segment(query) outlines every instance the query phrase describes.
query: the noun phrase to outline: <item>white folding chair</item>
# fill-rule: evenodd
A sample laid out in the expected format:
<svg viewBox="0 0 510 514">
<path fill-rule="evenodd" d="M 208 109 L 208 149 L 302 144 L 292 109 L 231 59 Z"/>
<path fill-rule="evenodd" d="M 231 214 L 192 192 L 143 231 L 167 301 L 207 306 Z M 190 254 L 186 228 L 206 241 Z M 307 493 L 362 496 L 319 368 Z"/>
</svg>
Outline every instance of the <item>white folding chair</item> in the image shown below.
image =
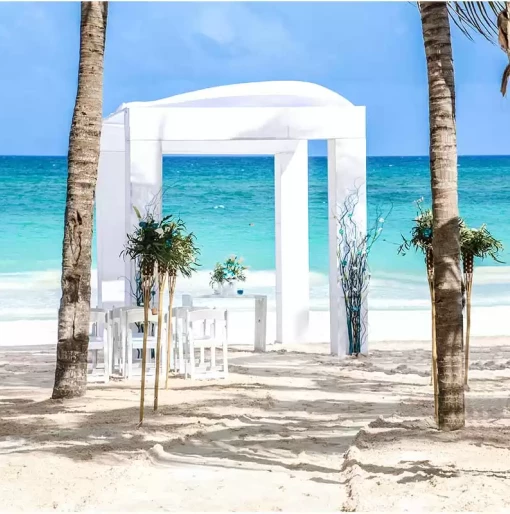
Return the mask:
<svg viewBox="0 0 510 514">
<path fill-rule="evenodd" d="M 186 341 L 184 346 L 185 366 L 185 376 L 194 379 L 223 378 L 227 378 L 228 374 L 228 353 L 227 334 L 228 314 L 226 310 L 220 309 L 196 309 L 186 311 Z M 222 365 L 217 366 L 216 351 L 220 347 L 222 351 Z M 200 325 L 203 329 L 203 335 L 197 335 L 196 325 Z M 206 350 L 209 350 L 209 361 L 206 361 Z M 197 349 L 199 353 L 197 366 Z"/>
<path fill-rule="evenodd" d="M 172 310 L 172 345 L 170 357 L 170 370 L 183 374 L 185 373 L 184 350 L 184 344 L 186 340 L 187 329 L 186 324 L 186 313 L 191 310 L 196 310 L 205 309 L 203 307 L 182 306 L 184 307 L 174 307 Z M 166 330 L 165 341 L 168 333 L 168 313 L 164 316 Z"/>
<path fill-rule="evenodd" d="M 90 309 L 90 322 L 91 328 L 90 332 L 88 349 L 92 356 L 92 373 L 97 367 L 99 351 L 103 351 L 104 371 L 104 381 L 106 384 L 109 380 L 111 364 L 110 357 L 110 333 L 107 310 L 99 309 Z"/>
<path fill-rule="evenodd" d="M 144 324 L 144 311 L 143 307 L 138 307 L 124 310 L 124 330 L 126 342 L 127 363 L 125 377 L 130 378 L 133 374 L 133 350 L 143 350 L 143 332 L 139 330 L 139 326 Z M 147 350 L 156 350 L 157 340 L 157 330 L 158 316 L 149 312 L 149 332 L 147 338 Z M 162 333 L 161 342 L 161 366 L 164 371 L 166 368 L 166 339 Z M 151 352 L 147 351 L 147 361 L 151 360 Z"/>
</svg>

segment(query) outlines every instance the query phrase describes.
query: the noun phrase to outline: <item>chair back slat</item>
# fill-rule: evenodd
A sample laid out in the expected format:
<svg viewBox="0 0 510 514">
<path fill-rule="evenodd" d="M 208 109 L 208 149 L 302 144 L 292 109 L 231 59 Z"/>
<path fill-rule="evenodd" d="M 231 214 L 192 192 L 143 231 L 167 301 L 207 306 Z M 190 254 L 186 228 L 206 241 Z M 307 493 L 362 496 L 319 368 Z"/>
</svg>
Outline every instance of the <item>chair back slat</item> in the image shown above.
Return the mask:
<svg viewBox="0 0 510 514">
<path fill-rule="evenodd" d="M 226 310 L 222 309 L 205 309 L 201 309 L 193 310 L 187 312 L 187 318 L 188 322 L 193 322 L 205 320 L 225 321 L 226 317 Z"/>
<path fill-rule="evenodd" d="M 102 309 L 97 309 L 93 308 L 95 309 L 90 309 L 90 323 L 105 323 L 107 320 L 107 311 L 106 311 Z"/>
<path fill-rule="evenodd" d="M 183 306 L 179 307 L 176 307 L 172 308 L 172 316 L 173 318 L 185 320 L 187 316 L 187 312 L 190 311 L 203 310 L 206 308 L 202 307 Z M 168 324 L 168 312 L 166 312 L 164 316 L 164 322 Z"/>
<path fill-rule="evenodd" d="M 125 309 L 124 313 L 127 325 L 130 325 L 136 323 L 143 323 L 145 319 L 144 316 L 144 311 L 143 307 L 136 307 L 138 308 Z M 148 321 L 152 323 L 158 323 L 158 314 L 154 315 L 149 311 L 148 317 Z"/>
</svg>

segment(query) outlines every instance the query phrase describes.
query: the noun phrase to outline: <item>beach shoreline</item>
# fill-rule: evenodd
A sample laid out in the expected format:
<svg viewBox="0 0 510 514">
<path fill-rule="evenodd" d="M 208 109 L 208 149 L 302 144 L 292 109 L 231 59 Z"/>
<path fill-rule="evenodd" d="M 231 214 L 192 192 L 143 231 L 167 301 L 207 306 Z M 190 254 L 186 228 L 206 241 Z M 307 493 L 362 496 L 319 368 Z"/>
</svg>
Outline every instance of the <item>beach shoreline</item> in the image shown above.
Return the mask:
<svg viewBox="0 0 510 514">
<path fill-rule="evenodd" d="M 53 344 L 56 340 L 58 306 L 60 298 L 60 270 L 50 270 L 45 272 L 0 274 L 0 346 L 16 344 Z M 425 277 L 411 279 L 403 275 L 401 280 L 373 279 L 369 294 L 368 337 L 369 342 L 390 341 L 430 340 L 431 334 L 429 293 Z M 472 336 L 493 337 L 510 335 L 510 326 L 506 321 L 510 316 L 510 267 L 481 267 L 475 271 L 472 318 Z M 329 341 L 329 301 L 328 276 L 312 271 L 309 276 L 310 290 L 310 312 L 308 333 L 302 335 L 302 340 L 314 343 L 323 343 Z M 230 344 L 252 344 L 254 330 L 253 301 L 248 299 L 228 298 L 215 298 L 206 300 L 194 300 L 197 305 L 220 306 L 228 309 L 230 314 Z M 276 339 L 276 306 L 274 294 L 274 271 L 251 271 L 243 287 L 247 293 L 268 295 L 267 341 L 269 345 Z M 181 279 L 177 283 L 175 306 L 180 305 L 183 293 L 198 296 L 210 293 L 209 272 L 203 269 L 190 280 Z M 97 290 L 97 271 L 92 269 L 91 290 L 91 305 L 96 306 Z M 112 298 L 122 301 L 123 293 L 113 288 L 110 292 Z M 490 290 L 498 287 L 498 292 L 491 296 Z"/>
</svg>

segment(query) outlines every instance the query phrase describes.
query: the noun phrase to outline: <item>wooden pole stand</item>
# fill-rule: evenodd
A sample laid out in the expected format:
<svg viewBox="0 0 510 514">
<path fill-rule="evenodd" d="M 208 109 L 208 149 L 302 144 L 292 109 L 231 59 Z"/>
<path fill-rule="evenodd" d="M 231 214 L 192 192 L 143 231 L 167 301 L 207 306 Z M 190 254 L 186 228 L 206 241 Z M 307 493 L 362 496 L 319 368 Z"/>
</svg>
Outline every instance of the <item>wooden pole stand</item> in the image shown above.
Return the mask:
<svg viewBox="0 0 510 514">
<path fill-rule="evenodd" d="M 142 425 L 144 417 L 144 402 L 145 394 L 146 372 L 147 343 L 148 331 L 149 327 L 148 318 L 150 295 L 150 278 L 146 276 L 143 277 L 144 301 L 144 331 L 143 336 L 142 359 L 141 384 L 140 401 L 139 426 Z"/>
<path fill-rule="evenodd" d="M 466 285 L 465 283 L 466 290 L 466 325 L 465 354 L 465 368 L 464 381 L 465 389 L 469 390 L 468 377 L 469 372 L 470 350 L 470 342 L 471 320 L 471 299 L 472 295 L 473 273 L 466 273 Z"/>
<path fill-rule="evenodd" d="M 157 333 L 155 373 L 154 405 L 154 411 L 157 411 L 158 407 L 159 384 L 161 359 L 161 341 L 163 317 L 163 297 L 166 280 L 166 272 L 162 273 L 158 273 L 158 326 Z"/>
<path fill-rule="evenodd" d="M 173 300 L 175 291 L 176 281 L 176 275 L 168 274 L 169 294 L 168 321 L 167 326 L 167 359 L 165 379 L 165 390 L 167 390 L 169 385 L 169 378 L 171 362 L 172 348 L 172 318 Z"/>
</svg>

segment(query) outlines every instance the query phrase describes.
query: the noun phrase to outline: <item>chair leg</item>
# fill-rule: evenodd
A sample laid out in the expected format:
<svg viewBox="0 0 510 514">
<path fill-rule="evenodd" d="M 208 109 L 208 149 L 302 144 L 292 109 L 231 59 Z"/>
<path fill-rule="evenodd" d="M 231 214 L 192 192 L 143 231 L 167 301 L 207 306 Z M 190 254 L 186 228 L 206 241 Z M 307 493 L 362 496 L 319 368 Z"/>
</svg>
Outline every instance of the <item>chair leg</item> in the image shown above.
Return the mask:
<svg viewBox="0 0 510 514">
<path fill-rule="evenodd" d="M 122 376 L 127 379 L 128 373 L 128 358 L 127 341 L 125 337 L 121 337 L 121 353 L 122 365 L 121 363 L 122 369 Z"/>
<path fill-rule="evenodd" d="M 205 349 L 203 345 L 201 343 L 200 348 L 200 358 L 199 367 L 204 367 L 206 366 L 205 361 Z"/>
<path fill-rule="evenodd" d="M 196 374 L 195 369 L 195 348 L 193 340 L 191 340 L 188 345 L 190 369 L 190 374 L 189 372 L 190 377 L 192 380 L 194 379 Z"/>
<path fill-rule="evenodd" d="M 168 365 L 167 367 L 168 358 L 166 346 L 162 340 L 161 349 L 161 375 L 164 380 L 166 380 L 166 375 L 168 372 Z"/>
<path fill-rule="evenodd" d="M 132 374 L 132 369 L 133 361 L 132 363 L 133 357 L 133 351 L 132 346 L 128 343 L 126 348 L 127 356 L 127 373 L 126 378 L 131 378 Z"/>
<path fill-rule="evenodd" d="M 228 376 L 228 345 L 226 341 L 224 341 L 223 348 L 223 373 L 226 379 Z"/>
<path fill-rule="evenodd" d="M 109 344 L 108 340 L 106 340 L 104 346 L 103 354 L 104 360 L 104 382 L 107 383 L 109 382 L 110 372 L 110 357 Z"/>
<path fill-rule="evenodd" d="M 186 361 L 187 357 L 184 354 L 184 349 L 183 336 L 179 337 L 178 346 L 178 359 L 179 373 L 181 374 L 186 373 Z"/>
<path fill-rule="evenodd" d="M 214 344 L 213 344 L 210 349 L 211 354 L 210 352 L 211 360 L 210 365 L 211 371 L 215 372 L 214 371 L 216 367 L 216 348 Z"/>
</svg>

